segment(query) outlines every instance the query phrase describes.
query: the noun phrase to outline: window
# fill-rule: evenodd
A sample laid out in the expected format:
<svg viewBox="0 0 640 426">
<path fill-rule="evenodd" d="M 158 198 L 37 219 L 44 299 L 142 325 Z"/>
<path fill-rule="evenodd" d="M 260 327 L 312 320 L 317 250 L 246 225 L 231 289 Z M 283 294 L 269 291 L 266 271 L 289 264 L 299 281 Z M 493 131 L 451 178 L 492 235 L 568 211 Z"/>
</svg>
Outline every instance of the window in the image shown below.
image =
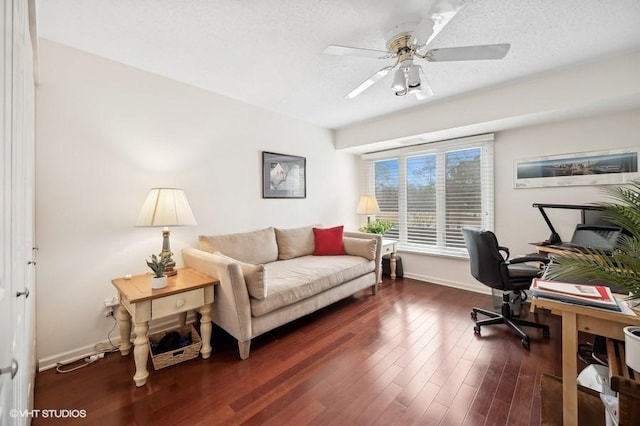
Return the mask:
<svg viewBox="0 0 640 426">
<path fill-rule="evenodd" d="M 466 226 L 493 229 L 493 156 L 492 147 L 493 135 L 483 135 L 450 141 L 418 145 L 400 149 L 367 154 L 362 157 L 368 164 L 367 184 L 370 192 L 376 195 L 381 212 L 376 218 L 390 220 L 396 224 L 386 236 L 399 240 L 399 245 L 402 250 L 439 254 L 466 255 L 461 229 Z"/>
<path fill-rule="evenodd" d="M 381 211 L 377 218 L 391 221 L 398 224 L 398 159 L 389 159 L 375 162 L 375 195 Z M 398 239 L 398 227 L 394 226 L 386 235 L 394 239 Z"/>
</svg>

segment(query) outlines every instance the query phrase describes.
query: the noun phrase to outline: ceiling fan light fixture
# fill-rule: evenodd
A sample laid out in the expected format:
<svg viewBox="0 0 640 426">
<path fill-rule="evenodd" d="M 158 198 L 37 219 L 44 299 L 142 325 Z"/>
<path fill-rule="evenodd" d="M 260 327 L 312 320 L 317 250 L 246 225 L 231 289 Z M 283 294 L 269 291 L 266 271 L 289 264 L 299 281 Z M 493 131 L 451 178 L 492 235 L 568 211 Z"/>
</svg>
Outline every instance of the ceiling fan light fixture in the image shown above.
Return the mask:
<svg viewBox="0 0 640 426">
<path fill-rule="evenodd" d="M 431 86 L 421 66 L 413 62 L 420 59 L 430 62 L 445 62 L 479 60 L 496 60 L 504 58 L 510 48 L 510 44 L 506 43 L 429 49 L 429 44 L 456 15 L 464 6 L 466 0 L 432 0 L 430 7 L 419 23 L 405 23 L 394 26 L 387 36 L 387 51 L 373 49 L 334 45 L 327 47 L 323 53 L 343 56 L 348 55 L 384 59 L 396 58 L 396 62 L 382 69 L 349 93 L 346 97 L 352 99 L 371 86 L 385 75 L 395 69 L 391 88 L 397 96 L 403 96 L 409 93 L 414 95 L 419 99 L 425 99 L 434 94 Z"/>
<path fill-rule="evenodd" d="M 420 67 L 417 65 L 412 65 L 408 68 L 407 75 L 407 84 L 408 88 L 419 88 L 421 84 L 420 75 L 419 70 L 420 72 Z"/>
<path fill-rule="evenodd" d="M 407 90 L 407 79 L 404 68 L 400 67 L 395 72 L 391 88 L 396 92 L 396 95 L 401 96 L 398 92 L 405 92 L 402 94 L 406 94 Z"/>
</svg>

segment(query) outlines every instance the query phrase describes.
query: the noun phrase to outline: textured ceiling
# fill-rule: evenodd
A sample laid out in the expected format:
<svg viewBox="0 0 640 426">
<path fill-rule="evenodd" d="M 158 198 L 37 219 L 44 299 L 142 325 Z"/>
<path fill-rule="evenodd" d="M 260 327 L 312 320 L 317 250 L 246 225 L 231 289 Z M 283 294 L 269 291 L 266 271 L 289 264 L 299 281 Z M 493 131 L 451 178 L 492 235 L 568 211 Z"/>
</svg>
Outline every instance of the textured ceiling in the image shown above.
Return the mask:
<svg viewBox="0 0 640 426">
<path fill-rule="evenodd" d="M 430 44 L 430 48 L 509 42 L 512 48 L 504 60 L 422 64 L 435 93 L 433 97 L 420 101 L 411 96 L 396 97 L 390 88 L 391 75 L 352 101 L 343 96 L 381 67 L 392 64 L 393 60 L 330 56 L 322 53 L 326 46 L 334 44 L 385 50 L 385 34 L 398 23 L 420 20 L 433 1 L 362 0 L 37 0 L 37 29 L 40 37 L 79 49 L 327 128 L 339 128 L 352 123 L 552 69 L 616 53 L 640 48 L 640 0 L 467 0 L 466 5 Z"/>
</svg>

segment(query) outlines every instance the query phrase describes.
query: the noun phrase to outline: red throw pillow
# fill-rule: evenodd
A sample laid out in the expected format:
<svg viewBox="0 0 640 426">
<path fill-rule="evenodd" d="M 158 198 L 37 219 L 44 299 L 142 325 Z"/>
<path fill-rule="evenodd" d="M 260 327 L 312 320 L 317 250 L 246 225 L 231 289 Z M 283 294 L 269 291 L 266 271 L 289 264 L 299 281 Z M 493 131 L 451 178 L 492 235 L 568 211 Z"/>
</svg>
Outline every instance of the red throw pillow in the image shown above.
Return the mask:
<svg viewBox="0 0 640 426">
<path fill-rule="evenodd" d="M 319 256 L 338 255 L 344 255 L 346 254 L 343 243 L 343 226 L 338 226 L 333 228 L 323 229 L 314 227 L 313 230 L 315 241 L 315 248 L 313 255 Z"/>
</svg>

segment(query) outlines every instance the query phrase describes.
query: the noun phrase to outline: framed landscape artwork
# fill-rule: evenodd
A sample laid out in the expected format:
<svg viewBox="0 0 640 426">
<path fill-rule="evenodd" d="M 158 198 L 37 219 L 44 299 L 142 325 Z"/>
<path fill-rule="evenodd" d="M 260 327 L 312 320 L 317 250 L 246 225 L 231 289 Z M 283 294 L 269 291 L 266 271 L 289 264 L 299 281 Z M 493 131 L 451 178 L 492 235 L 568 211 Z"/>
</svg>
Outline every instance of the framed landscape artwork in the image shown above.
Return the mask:
<svg viewBox="0 0 640 426">
<path fill-rule="evenodd" d="M 306 158 L 302 157 L 262 151 L 263 167 L 263 198 L 306 198 Z"/>
<path fill-rule="evenodd" d="M 530 159 L 516 160 L 514 164 L 514 188 L 550 187 L 556 186 L 622 184 L 640 177 L 638 161 L 640 150 L 636 148 L 605 151 L 567 154 L 534 158 Z"/>
</svg>

